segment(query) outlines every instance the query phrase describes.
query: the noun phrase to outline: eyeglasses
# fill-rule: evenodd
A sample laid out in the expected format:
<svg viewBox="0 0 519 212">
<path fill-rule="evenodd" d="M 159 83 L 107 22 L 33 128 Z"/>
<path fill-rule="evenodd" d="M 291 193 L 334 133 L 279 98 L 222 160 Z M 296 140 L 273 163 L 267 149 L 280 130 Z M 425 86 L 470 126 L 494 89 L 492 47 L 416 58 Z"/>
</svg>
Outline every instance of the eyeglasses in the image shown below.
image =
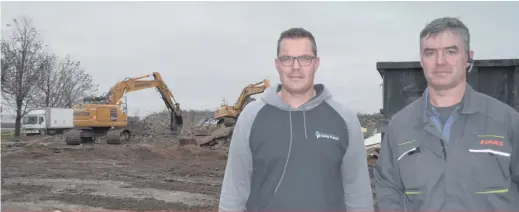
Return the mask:
<svg viewBox="0 0 519 212">
<path fill-rule="evenodd" d="M 304 55 L 302 56 L 296 56 L 298 57 L 290 56 L 282 56 L 278 58 L 280 62 L 283 66 L 292 66 L 294 63 L 297 58 L 297 60 L 300 66 L 309 66 L 316 57 L 314 56 Z"/>
</svg>

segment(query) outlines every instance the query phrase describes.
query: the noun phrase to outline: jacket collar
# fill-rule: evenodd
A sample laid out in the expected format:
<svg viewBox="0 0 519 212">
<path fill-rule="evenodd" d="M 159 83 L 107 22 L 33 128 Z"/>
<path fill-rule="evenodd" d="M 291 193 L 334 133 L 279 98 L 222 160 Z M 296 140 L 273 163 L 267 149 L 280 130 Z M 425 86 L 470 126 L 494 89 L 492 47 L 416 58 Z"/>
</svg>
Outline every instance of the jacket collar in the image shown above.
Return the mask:
<svg viewBox="0 0 519 212">
<path fill-rule="evenodd" d="M 480 112 L 484 110 L 484 106 L 478 98 L 482 98 L 478 95 L 478 92 L 473 89 L 468 83 L 466 87 L 464 95 L 461 102 L 459 106 L 459 111 L 463 114 L 470 114 Z M 423 111 L 422 116 L 421 116 L 424 122 L 428 122 L 429 120 L 430 111 L 428 107 L 429 105 L 429 88 L 426 88 L 422 95 L 420 101 L 422 101 L 421 108 L 422 113 Z"/>
</svg>

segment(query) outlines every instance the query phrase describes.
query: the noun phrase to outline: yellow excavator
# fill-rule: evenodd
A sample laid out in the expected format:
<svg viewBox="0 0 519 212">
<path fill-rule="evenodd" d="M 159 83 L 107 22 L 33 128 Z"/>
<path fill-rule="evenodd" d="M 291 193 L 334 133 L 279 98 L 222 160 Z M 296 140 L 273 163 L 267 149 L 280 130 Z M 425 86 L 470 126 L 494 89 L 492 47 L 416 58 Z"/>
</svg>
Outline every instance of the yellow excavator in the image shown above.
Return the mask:
<svg viewBox="0 0 519 212">
<path fill-rule="evenodd" d="M 213 115 L 213 119 L 217 121 L 217 124 L 223 124 L 227 127 L 233 126 L 236 122 L 237 118 L 243 109 L 246 105 L 255 100 L 251 96 L 256 94 L 263 93 L 266 88 L 270 87 L 270 81 L 266 79 L 254 84 L 250 84 L 243 89 L 237 101 L 233 106 L 227 105 L 225 103 L 221 105 L 221 107 L 216 110 Z"/>
<path fill-rule="evenodd" d="M 151 74 L 132 78 L 128 78 L 116 83 L 105 96 L 88 96 L 83 98 L 83 103 L 77 104 L 73 106 L 73 122 L 74 128 L 66 134 L 65 139 L 67 145 L 78 145 L 84 142 L 93 142 L 97 137 L 106 136 L 106 144 L 121 144 L 121 141 L 131 139 L 132 133 L 128 127 L 128 118 L 126 102 L 122 102 L 123 98 L 126 93 L 151 88 L 157 89 L 170 112 L 170 129 L 172 135 L 179 135 L 183 126 L 183 118 L 181 114 L 180 106 L 158 72 L 154 72 Z M 140 80 L 152 76 L 154 80 Z"/>
<path fill-rule="evenodd" d="M 257 83 L 247 85 L 242 91 L 234 105 L 223 104 L 213 113 L 213 117 L 205 120 L 204 122 L 197 126 L 192 134 L 179 139 L 181 145 L 193 144 L 200 146 L 209 147 L 212 149 L 218 148 L 225 143 L 229 142 L 236 122 L 240 114 L 248 103 L 249 103 L 255 100 L 251 97 L 256 94 L 263 93 L 266 88 L 270 87 L 270 80 L 266 79 Z"/>
</svg>

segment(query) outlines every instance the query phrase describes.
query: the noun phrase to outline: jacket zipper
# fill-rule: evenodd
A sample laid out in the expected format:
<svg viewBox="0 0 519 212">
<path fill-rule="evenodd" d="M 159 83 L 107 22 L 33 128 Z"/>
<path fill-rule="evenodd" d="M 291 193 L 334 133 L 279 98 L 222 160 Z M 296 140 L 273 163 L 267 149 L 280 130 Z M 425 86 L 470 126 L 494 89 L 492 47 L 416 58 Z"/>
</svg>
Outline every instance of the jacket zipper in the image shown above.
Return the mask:
<svg viewBox="0 0 519 212">
<path fill-rule="evenodd" d="M 446 147 L 443 139 L 440 139 L 442 145 L 442 149 L 444 154 L 444 160 L 447 160 L 447 156 Z"/>
</svg>

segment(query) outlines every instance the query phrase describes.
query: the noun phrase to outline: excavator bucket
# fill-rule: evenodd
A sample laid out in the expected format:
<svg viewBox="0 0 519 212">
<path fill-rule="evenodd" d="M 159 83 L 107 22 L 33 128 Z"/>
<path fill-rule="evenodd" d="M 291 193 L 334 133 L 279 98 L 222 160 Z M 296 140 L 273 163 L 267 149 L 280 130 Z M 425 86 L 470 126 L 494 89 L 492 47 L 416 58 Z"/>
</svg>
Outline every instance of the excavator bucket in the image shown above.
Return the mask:
<svg viewBox="0 0 519 212">
<path fill-rule="evenodd" d="M 173 135 L 178 135 L 182 132 L 183 126 L 183 117 L 180 115 L 178 115 L 173 112 L 171 112 L 171 119 L 170 128 L 172 132 Z"/>
</svg>

